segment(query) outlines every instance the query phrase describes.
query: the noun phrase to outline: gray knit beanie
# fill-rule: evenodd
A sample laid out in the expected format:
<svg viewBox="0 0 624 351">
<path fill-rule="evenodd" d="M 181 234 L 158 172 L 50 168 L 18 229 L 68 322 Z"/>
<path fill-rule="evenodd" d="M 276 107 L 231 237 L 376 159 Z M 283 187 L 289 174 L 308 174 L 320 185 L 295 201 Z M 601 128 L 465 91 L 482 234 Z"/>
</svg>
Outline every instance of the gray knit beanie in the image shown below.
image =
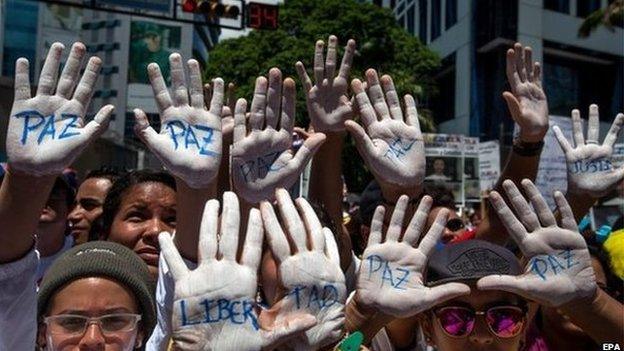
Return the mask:
<svg viewBox="0 0 624 351">
<path fill-rule="evenodd" d="M 47 271 L 42 281 L 38 295 L 38 317 L 42 318 L 46 312 L 51 297 L 61 288 L 71 282 L 82 278 L 93 277 L 107 277 L 122 284 L 132 291 L 140 307 L 146 338 L 150 335 L 156 323 L 154 295 L 155 291 L 155 285 L 149 273 L 147 265 L 131 250 L 117 243 L 100 241 L 95 241 L 79 245 L 63 253 L 52 265 Z"/>
</svg>

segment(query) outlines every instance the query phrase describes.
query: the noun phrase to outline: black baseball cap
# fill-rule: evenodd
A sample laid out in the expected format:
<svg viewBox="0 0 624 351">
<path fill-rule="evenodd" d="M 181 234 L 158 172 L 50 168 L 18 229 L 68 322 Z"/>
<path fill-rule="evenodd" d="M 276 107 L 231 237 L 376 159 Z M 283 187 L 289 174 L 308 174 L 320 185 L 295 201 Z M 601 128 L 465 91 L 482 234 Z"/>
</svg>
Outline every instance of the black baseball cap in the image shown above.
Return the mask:
<svg viewBox="0 0 624 351">
<path fill-rule="evenodd" d="M 485 276 L 498 274 L 507 275 L 520 275 L 522 272 L 522 268 L 516 256 L 509 250 L 501 246 L 482 240 L 473 239 L 469 240 L 445 245 L 440 249 L 432 254 L 428 262 L 427 270 L 425 276 L 425 282 L 427 286 L 434 286 L 449 282 L 466 282 L 476 280 Z"/>
</svg>

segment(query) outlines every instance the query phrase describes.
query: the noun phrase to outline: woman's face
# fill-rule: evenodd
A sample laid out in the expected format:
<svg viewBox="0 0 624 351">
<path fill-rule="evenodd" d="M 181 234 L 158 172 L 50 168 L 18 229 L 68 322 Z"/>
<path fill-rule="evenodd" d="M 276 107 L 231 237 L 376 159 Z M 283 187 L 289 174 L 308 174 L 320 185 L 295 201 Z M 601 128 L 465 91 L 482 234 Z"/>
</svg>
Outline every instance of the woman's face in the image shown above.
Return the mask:
<svg viewBox="0 0 624 351">
<path fill-rule="evenodd" d="M 138 306 L 131 291 L 116 281 L 105 278 L 93 277 L 76 280 L 65 286 L 53 295 L 49 302 L 46 316 L 50 317 L 69 314 L 90 317 L 98 317 L 114 314 L 140 314 Z M 63 332 L 63 324 L 57 323 L 53 325 L 41 324 L 39 331 L 39 346 L 45 346 L 45 350 L 62 351 L 85 350 L 116 351 L 127 351 L 132 350 L 139 346 L 143 339 L 144 334 L 140 327 L 140 322 L 130 331 L 104 332 L 98 323 L 93 322 L 87 325 L 83 333 L 75 333 Z"/>
<path fill-rule="evenodd" d="M 487 350 L 510 351 L 518 351 L 523 343 L 528 317 L 525 312 L 521 320 L 522 324 L 516 324 L 521 328 L 515 336 L 504 338 L 499 337 L 492 332 L 488 326 L 484 315 L 476 315 L 474 326 L 471 332 L 464 336 L 454 337 L 447 334 L 444 330 L 438 317 L 431 311 L 423 324 L 425 332 L 430 339 L 432 344 L 436 346 L 438 351 L 483 351 Z M 500 291 L 481 291 L 472 286 L 470 295 L 457 298 L 435 308 L 454 306 L 463 307 L 477 311 L 485 311 L 489 308 L 497 306 L 518 306 L 522 300 L 514 294 Z"/>
<path fill-rule="evenodd" d="M 145 182 L 130 187 L 124 194 L 118 210 L 114 217 L 108 237 L 109 241 L 121 244 L 131 249 L 145 261 L 152 275 L 156 276 L 158 272 L 158 261 L 160 250 L 158 242 L 158 234 L 164 231 L 172 233 L 176 225 L 176 208 L 175 191 L 169 187 L 159 182 Z"/>
</svg>

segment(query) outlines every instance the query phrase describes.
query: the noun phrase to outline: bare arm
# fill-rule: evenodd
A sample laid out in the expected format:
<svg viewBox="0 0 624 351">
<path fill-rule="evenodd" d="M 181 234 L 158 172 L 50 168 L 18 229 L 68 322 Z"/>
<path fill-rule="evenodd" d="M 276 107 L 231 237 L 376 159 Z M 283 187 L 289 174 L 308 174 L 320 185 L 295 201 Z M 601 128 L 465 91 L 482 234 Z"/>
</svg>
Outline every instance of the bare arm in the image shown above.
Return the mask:
<svg viewBox="0 0 624 351">
<path fill-rule="evenodd" d="M 16 61 L 15 96 L 7 133 L 7 150 L 9 169 L 0 188 L 0 243 L 0 262 L 10 262 L 23 256 L 33 245 L 33 238 L 39 217 L 54 183 L 56 176 L 77 157 L 88 144 L 106 130 L 113 106 L 104 106 L 89 123 L 85 123 L 84 117 L 91 98 L 101 65 L 101 60 L 95 56 L 90 59 L 81 78 L 80 72 L 86 51 L 84 44 L 75 43 L 57 83 L 60 60 L 64 46 L 55 42 L 51 47 L 42 69 L 36 96 L 31 96 L 28 60 L 21 58 Z"/>
<path fill-rule="evenodd" d="M 624 306 L 600 289 L 598 289 L 594 299 L 577 301 L 575 303 L 563 306 L 562 311 L 572 319 L 573 323 L 579 327 L 597 343 L 619 343 L 621 347 L 624 343 Z"/>
<path fill-rule="evenodd" d="M 538 168 L 543 139 L 549 127 L 548 116 L 548 105 L 541 81 L 541 67 L 539 63 L 532 61 L 532 49 L 528 47 L 523 48 L 520 43 L 516 43 L 513 48 L 508 50 L 506 54 L 507 63 L 506 70 L 507 78 L 511 88 L 511 92 L 505 91 L 503 95 L 513 119 L 519 127 L 519 134 L 509 155 L 500 178 L 494 189 L 503 195 L 502 184 L 507 178 L 517 184 L 523 179 L 535 180 Z M 496 213 L 488 201 L 482 223 L 477 229 L 476 237 L 485 240 L 502 245 L 506 243 L 509 237 Z"/>
</svg>

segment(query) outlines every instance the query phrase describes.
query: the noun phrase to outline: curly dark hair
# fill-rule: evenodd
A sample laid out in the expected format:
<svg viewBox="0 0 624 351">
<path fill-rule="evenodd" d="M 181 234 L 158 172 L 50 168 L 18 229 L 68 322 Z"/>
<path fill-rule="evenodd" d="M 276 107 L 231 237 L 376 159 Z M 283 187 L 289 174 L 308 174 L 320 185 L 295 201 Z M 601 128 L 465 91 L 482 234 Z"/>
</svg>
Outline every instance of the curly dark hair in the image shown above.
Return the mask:
<svg viewBox="0 0 624 351">
<path fill-rule="evenodd" d="M 105 199 L 103 206 L 101 229 L 101 234 L 104 240 L 108 237 L 113 220 L 117 213 L 120 205 L 126 195 L 128 190 L 133 186 L 141 183 L 154 182 L 161 183 L 169 187 L 175 191 L 176 187 L 175 178 L 167 172 L 150 170 L 144 170 L 132 171 L 125 174 L 115 181 L 109 191 Z"/>
</svg>

